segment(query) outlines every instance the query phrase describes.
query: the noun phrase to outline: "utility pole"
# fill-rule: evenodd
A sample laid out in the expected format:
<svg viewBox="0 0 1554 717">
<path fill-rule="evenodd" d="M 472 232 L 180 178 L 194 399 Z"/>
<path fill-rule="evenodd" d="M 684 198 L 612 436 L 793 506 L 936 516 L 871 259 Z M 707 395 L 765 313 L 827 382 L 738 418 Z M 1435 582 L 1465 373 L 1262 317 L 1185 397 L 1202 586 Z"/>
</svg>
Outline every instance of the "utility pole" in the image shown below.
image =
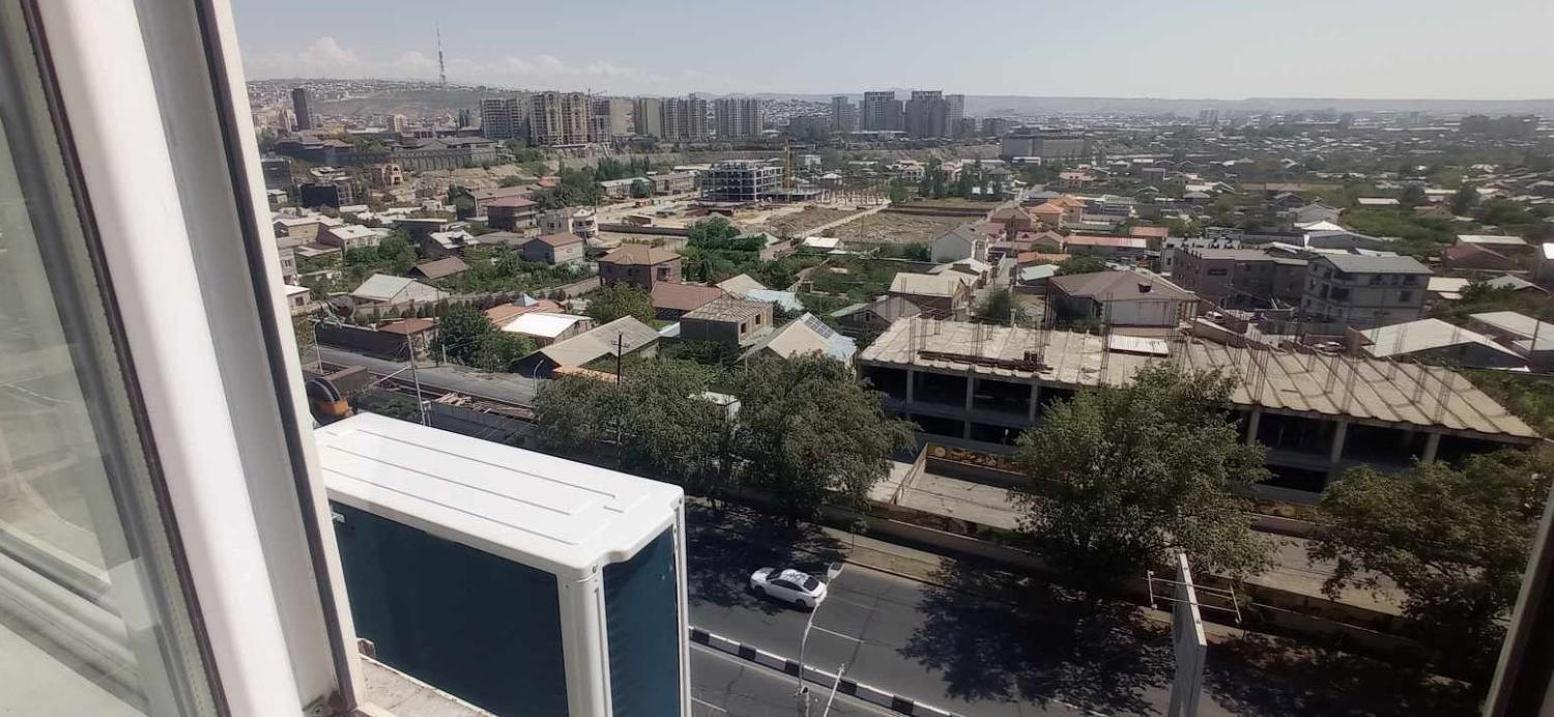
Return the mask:
<svg viewBox="0 0 1554 717">
<path fill-rule="evenodd" d="M 622 371 L 623 333 L 617 335 L 616 368 L 616 383 L 619 385 L 622 381 Z"/>
<path fill-rule="evenodd" d="M 409 359 L 409 366 L 412 375 L 417 404 L 421 419 L 421 424 L 429 426 L 429 421 L 425 402 L 422 395 L 421 385 L 419 381 L 414 348 L 411 343 L 410 333 L 406 333 L 406 346 Z"/>
</svg>

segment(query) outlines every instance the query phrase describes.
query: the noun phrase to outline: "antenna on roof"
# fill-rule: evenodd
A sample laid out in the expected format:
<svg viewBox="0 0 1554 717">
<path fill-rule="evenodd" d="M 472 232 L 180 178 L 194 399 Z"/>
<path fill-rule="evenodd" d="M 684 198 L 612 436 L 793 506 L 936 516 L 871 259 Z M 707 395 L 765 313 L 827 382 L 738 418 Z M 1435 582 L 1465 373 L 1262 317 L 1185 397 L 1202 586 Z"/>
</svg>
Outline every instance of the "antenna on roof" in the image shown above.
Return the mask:
<svg viewBox="0 0 1554 717">
<path fill-rule="evenodd" d="M 439 81 L 442 86 L 446 86 L 447 82 L 444 55 L 441 43 L 440 28 L 440 22 L 435 24 L 436 32 L 437 52 L 439 71 Z"/>
</svg>

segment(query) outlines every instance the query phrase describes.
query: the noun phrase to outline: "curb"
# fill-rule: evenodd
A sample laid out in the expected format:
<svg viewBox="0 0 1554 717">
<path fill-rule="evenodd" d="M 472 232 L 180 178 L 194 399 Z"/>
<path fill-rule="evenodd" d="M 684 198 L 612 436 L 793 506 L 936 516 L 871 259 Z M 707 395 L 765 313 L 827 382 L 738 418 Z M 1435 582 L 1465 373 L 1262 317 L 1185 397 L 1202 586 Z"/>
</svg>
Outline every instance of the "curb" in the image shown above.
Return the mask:
<svg viewBox="0 0 1554 717">
<path fill-rule="evenodd" d="M 960 717 L 957 714 L 843 677 L 839 680 L 835 674 L 811 667 L 804 670 L 804 680 L 830 690 L 834 685 L 837 692 L 885 708 L 902 715 L 937 717 Z M 780 671 L 788 675 L 797 677 L 800 673 L 799 662 L 755 648 L 696 627 L 690 627 L 689 632 L 690 641 L 747 661 Z"/>
</svg>

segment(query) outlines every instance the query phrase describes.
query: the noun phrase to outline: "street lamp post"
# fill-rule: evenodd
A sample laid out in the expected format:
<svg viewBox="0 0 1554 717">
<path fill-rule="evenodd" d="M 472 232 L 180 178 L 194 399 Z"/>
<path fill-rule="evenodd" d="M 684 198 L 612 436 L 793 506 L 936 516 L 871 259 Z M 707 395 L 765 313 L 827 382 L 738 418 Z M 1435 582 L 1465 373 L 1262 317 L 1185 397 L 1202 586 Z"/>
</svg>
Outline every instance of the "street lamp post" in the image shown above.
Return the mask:
<svg viewBox="0 0 1554 717">
<path fill-rule="evenodd" d="M 808 716 L 809 710 L 809 693 L 804 681 L 805 664 L 804 657 L 808 639 L 814 620 L 819 608 L 819 603 L 811 611 L 801 638 L 801 645 L 798 660 L 798 687 L 797 694 L 800 702 L 801 714 Z M 839 562 L 832 562 L 827 567 L 826 579 L 827 592 L 829 596 L 829 587 L 843 570 L 844 564 Z"/>
</svg>

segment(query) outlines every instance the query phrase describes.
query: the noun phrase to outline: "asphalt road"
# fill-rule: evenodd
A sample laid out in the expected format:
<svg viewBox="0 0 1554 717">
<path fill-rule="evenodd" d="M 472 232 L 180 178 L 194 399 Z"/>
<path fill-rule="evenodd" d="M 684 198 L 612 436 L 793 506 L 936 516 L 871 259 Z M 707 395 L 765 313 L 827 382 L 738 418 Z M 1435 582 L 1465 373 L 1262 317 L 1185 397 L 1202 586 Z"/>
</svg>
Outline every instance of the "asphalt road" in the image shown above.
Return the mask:
<svg viewBox="0 0 1554 717">
<path fill-rule="evenodd" d="M 540 381 L 511 374 L 491 374 L 456 366 L 420 367 L 416 371 L 424 388 L 486 396 L 524 405 L 532 405 Z M 341 349 L 319 345 L 317 352 L 323 361 L 336 364 L 364 366 L 372 371 L 387 374 L 407 367 L 406 361 L 391 361 L 368 356 Z M 410 372 L 406 371 L 398 376 L 407 379 L 411 378 Z M 312 361 L 311 351 L 304 360 Z"/>
<path fill-rule="evenodd" d="M 1133 604 L 1088 600 L 1055 587 L 964 564 L 933 576 L 936 586 L 851 564 L 831 583 L 829 597 L 817 611 L 803 658 L 808 666 L 831 671 L 846 662 L 847 675 L 863 683 L 964 715 L 1166 715 L 1174 663 L 1168 628 L 1147 620 Z M 1280 717 L 1295 715 L 1471 715 L 1474 702 L 1450 686 L 1420 681 L 1417 675 L 1373 660 L 1251 634 L 1209 646 L 1199 714 Z M 821 575 L 827 562 L 840 559 L 839 545 L 818 531 L 786 528 L 778 519 L 737 511 L 721 516 L 696 506 L 688 517 L 688 582 L 692 625 L 791 659 L 798 659 L 807 613 L 748 593 L 748 574 L 762 566 L 792 566 Z M 730 714 L 767 714 L 752 707 L 730 706 Z M 766 670 L 791 685 L 791 678 Z"/>
<path fill-rule="evenodd" d="M 748 662 L 693 643 L 691 654 L 692 717 L 795 717 L 798 713 L 795 679 L 775 670 Z M 838 694 L 829 713 L 833 717 L 873 717 L 896 714 L 887 710 Z M 811 715 L 819 717 L 828 695 L 813 686 Z"/>
</svg>

